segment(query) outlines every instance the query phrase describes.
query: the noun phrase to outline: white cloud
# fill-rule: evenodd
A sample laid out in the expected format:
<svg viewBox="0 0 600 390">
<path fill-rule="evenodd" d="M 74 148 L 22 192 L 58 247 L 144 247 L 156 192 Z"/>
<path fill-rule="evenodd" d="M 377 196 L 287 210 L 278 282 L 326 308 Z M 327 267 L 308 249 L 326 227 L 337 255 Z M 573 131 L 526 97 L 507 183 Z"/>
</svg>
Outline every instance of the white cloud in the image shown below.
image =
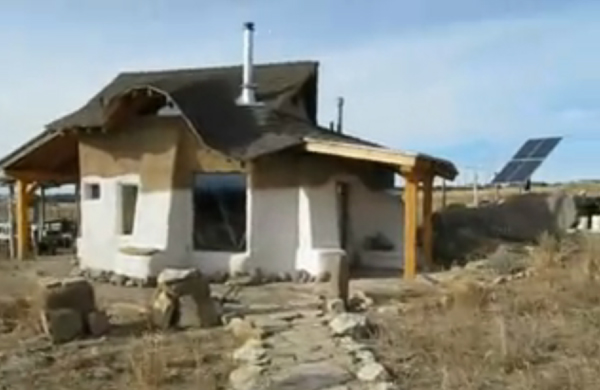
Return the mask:
<svg viewBox="0 0 600 390">
<path fill-rule="evenodd" d="M 600 55 L 595 48 L 600 37 L 600 13 L 579 9 L 572 12 L 533 18 L 494 20 L 457 24 L 383 39 L 344 51 L 325 53 L 321 87 L 321 113 L 324 120 L 334 116 L 334 96 L 341 94 L 347 97 L 348 128 L 358 135 L 375 138 L 392 146 L 436 150 L 466 142 L 469 138 L 490 139 L 501 137 L 523 138 L 540 134 L 571 132 L 566 122 L 556 120 L 557 113 L 548 105 L 569 101 L 566 91 L 577 85 L 584 89 L 600 85 Z M 600 102 L 600 89 L 596 94 Z"/>
</svg>

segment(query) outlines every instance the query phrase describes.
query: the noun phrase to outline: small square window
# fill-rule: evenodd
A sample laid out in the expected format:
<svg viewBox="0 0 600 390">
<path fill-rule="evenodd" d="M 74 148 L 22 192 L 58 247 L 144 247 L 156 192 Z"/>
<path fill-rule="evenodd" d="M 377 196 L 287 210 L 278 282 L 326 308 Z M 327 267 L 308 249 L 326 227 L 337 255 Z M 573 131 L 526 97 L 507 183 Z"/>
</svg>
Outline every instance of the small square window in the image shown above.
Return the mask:
<svg viewBox="0 0 600 390">
<path fill-rule="evenodd" d="M 101 186 L 97 183 L 88 183 L 84 185 L 84 199 L 88 200 L 92 200 L 99 199 L 101 194 L 100 187 Z"/>
<path fill-rule="evenodd" d="M 130 235 L 134 232 L 135 212 L 138 196 L 138 185 L 122 184 L 121 187 L 121 234 L 126 235 Z"/>
</svg>

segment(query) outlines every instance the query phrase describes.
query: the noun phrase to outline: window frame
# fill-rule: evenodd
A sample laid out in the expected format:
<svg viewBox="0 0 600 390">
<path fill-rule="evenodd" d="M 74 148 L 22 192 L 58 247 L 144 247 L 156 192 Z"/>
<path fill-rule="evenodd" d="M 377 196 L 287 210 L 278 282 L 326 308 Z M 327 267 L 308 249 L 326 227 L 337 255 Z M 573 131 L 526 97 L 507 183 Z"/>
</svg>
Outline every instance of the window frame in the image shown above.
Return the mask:
<svg viewBox="0 0 600 390">
<path fill-rule="evenodd" d="M 237 253 L 244 253 L 248 251 L 249 243 L 249 228 L 250 214 L 249 207 L 250 197 L 249 193 L 250 185 L 250 174 L 247 172 L 233 171 L 231 172 L 193 172 L 192 177 L 192 247 L 194 252 Z M 244 199 L 243 212 L 243 230 L 236 232 L 237 248 L 233 242 L 230 248 L 218 248 L 218 245 L 212 245 L 204 246 L 198 243 L 196 236 L 197 232 L 197 220 L 202 221 L 202 217 L 197 213 L 201 212 L 197 207 L 198 192 L 201 192 L 201 181 L 203 176 L 208 177 L 228 177 L 235 176 L 240 178 L 243 183 L 243 195 Z M 220 219 L 225 223 L 225 216 L 220 212 Z"/>
<path fill-rule="evenodd" d="M 138 183 L 124 182 L 120 182 L 117 187 L 118 189 L 118 208 L 117 206 L 118 213 L 117 230 L 119 235 L 123 237 L 128 237 L 132 236 L 135 230 L 135 220 L 137 212 L 139 200 L 140 187 Z M 135 188 L 135 200 L 133 206 L 131 222 L 131 231 L 127 233 L 124 225 L 125 223 L 125 215 L 124 200 L 125 202 L 124 192 L 125 188 Z"/>
</svg>

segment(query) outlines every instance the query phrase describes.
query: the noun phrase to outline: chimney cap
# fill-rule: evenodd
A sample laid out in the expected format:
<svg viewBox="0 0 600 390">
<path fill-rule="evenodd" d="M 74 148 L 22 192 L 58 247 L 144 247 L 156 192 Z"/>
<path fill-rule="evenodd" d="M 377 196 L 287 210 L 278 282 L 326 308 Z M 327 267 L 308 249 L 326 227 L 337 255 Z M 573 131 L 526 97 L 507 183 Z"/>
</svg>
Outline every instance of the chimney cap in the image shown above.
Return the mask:
<svg viewBox="0 0 600 390">
<path fill-rule="evenodd" d="M 254 31 L 254 22 L 245 22 L 244 24 L 244 28 L 251 31 Z"/>
</svg>

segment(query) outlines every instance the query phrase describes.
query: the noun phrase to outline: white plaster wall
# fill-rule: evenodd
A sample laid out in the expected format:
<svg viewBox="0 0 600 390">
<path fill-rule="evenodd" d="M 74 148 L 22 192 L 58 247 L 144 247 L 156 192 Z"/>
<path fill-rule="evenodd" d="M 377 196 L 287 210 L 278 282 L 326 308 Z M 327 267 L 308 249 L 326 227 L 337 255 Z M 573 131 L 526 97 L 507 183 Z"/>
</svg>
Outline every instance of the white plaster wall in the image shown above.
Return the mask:
<svg viewBox="0 0 600 390">
<path fill-rule="evenodd" d="M 340 242 L 338 222 L 338 211 L 335 182 L 332 180 L 321 186 L 300 186 L 299 191 L 299 216 L 298 221 L 299 245 L 296 252 L 296 260 L 295 269 L 307 271 L 315 276 L 326 270 L 326 264 L 328 256 L 339 256 L 343 254 L 340 248 Z"/>
<path fill-rule="evenodd" d="M 404 258 L 403 254 L 404 216 L 404 206 L 401 198 L 384 191 L 373 191 L 358 180 L 353 180 L 350 189 L 350 211 L 351 239 L 353 250 L 357 255 L 359 264 L 365 267 L 398 269 L 403 267 Z M 365 238 L 380 233 L 393 243 L 394 247 L 393 251 L 377 252 L 369 251 L 364 248 Z"/>
<path fill-rule="evenodd" d="M 133 277 L 144 278 L 155 275 L 168 264 L 170 266 L 182 266 L 186 264 L 189 251 L 183 231 L 191 229 L 185 227 L 185 220 L 180 223 L 181 217 L 185 215 L 178 207 L 183 204 L 189 195 L 184 191 L 172 191 L 138 192 L 134 221 L 134 229 L 131 235 L 124 235 L 120 233 L 121 221 L 121 184 L 130 184 L 139 185 L 139 174 L 131 174 L 110 178 L 87 176 L 82 179 L 82 188 L 91 183 L 100 185 L 100 199 L 86 199 L 86 191 L 81 191 L 81 236 L 79 240 L 78 253 L 83 268 L 87 268 L 111 271 Z M 159 253 L 151 256 L 133 255 L 124 254 L 119 250 L 125 247 L 159 250 Z M 177 215 L 173 219 L 173 210 Z"/>
<path fill-rule="evenodd" d="M 294 260 L 299 242 L 298 230 L 299 204 L 299 192 L 297 187 L 290 188 L 253 188 L 250 204 L 251 226 L 249 231 L 250 255 L 249 267 L 258 267 L 265 271 L 277 273 L 282 272 L 289 272 L 294 269 Z"/>
</svg>

